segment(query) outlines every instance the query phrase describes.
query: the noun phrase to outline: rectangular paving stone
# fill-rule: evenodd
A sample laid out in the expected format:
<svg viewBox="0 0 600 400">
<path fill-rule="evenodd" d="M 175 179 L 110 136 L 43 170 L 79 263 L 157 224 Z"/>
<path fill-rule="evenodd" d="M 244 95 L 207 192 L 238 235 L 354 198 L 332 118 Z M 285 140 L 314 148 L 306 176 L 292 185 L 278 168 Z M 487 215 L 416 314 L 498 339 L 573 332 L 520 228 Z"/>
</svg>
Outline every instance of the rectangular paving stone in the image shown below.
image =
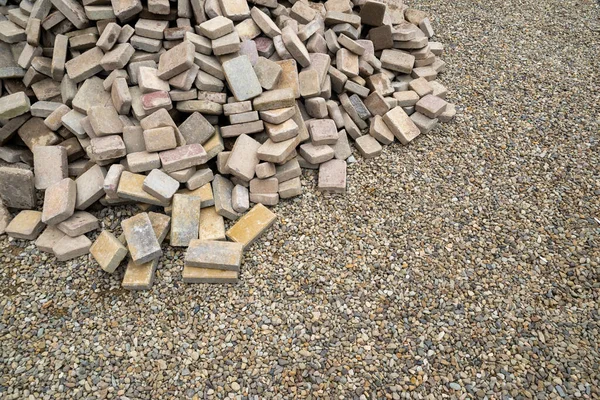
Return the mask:
<svg viewBox="0 0 600 400">
<path fill-rule="evenodd" d="M 49 146 L 58 144 L 62 139 L 56 134 L 46 127 L 42 118 L 29 118 L 18 130 L 18 135 L 28 148 L 33 151 L 34 146 Z"/>
<path fill-rule="evenodd" d="M 398 106 L 387 112 L 383 117 L 383 120 L 394 135 L 403 145 L 406 145 L 420 134 L 420 130 L 401 107 Z"/>
<path fill-rule="evenodd" d="M 170 245 L 181 247 L 190 245 L 190 242 L 198 238 L 199 231 L 200 215 L 201 201 L 200 197 L 180 194 L 173 195 L 173 204 L 171 218 Z"/>
<path fill-rule="evenodd" d="M 346 173 L 347 165 L 344 160 L 334 159 L 324 163 L 319 166 L 318 185 L 318 189 L 322 191 L 341 193 L 346 193 Z"/>
<path fill-rule="evenodd" d="M 58 224 L 57 227 L 60 231 L 67 235 L 71 237 L 76 237 L 90 232 L 99 228 L 99 222 L 97 218 L 93 215 L 87 212 L 83 211 L 76 211 L 73 215 L 66 220 Z"/>
<path fill-rule="evenodd" d="M 82 235 L 76 237 L 72 237 L 65 235 L 53 246 L 52 251 L 55 255 L 58 261 L 67 261 L 88 254 L 92 243 L 86 236 Z"/>
<path fill-rule="evenodd" d="M 320 164 L 329 160 L 334 157 L 334 151 L 330 146 L 326 145 L 315 145 L 312 143 L 305 143 L 300 146 L 298 152 L 304 159 L 313 164 Z"/>
<path fill-rule="evenodd" d="M 122 282 L 122 288 L 129 290 L 149 290 L 152 286 L 154 279 L 156 267 L 158 266 L 159 258 L 138 265 L 131 259 L 129 259 Z"/>
<path fill-rule="evenodd" d="M 146 151 L 151 152 L 158 152 L 173 149 L 177 147 L 177 143 L 173 127 L 167 126 L 150 129 L 143 130 L 144 141 Z"/>
<path fill-rule="evenodd" d="M 29 98 L 24 92 L 19 92 L 4 96 L 0 98 L 0 119 L 10 119 L 21 115 L 29 111 L 31 106 Z"/>
<path fill-rule="evenodd" d="M 113 273 L 119 265 L 123 259 L 127 256 L 128 252 L 127 248 L 122 244 L 116 236 L 109 231 L 103 230 L 90 248 L 90 252 L 92 256 L 104 271 L 109 273 Z"/>
<path fill-rule="evenodd" d="M 272 162 L 278 164 L 285 162 L 295 151 L 296 147 L 300 142 L 300 135 L 295 137 L 281 142 L 274 142 L 270 139 L 268 139 L 257 149 L 257 156 L 260 161 Z"/>
<path fill-rule="evenodd" d="M 90 144 L 90 158 L 95 162 L 112 160 L 126 156 L 126 147 L 120 135 L 111 135 L 110 136 L 96 137 L 91 139 Z"/>
<path fill-rule="evenodd" d="M 423 97 L 416 103 L 415 108 L 416 111 L 430 118 L 436 118 L 445 111 L 447 103 L 445 100 L 430 94 Z"/>
<path fill-rule="evenodd" d="M 192 267 L 207 268 L 223 270 L 239 271 L 243 253 L 243 245 L 239 243 L 222 241 L 212 241 L 192 240 L 185 254 L 185 265 Z"/>
<path fill-rule="evenodd" d="M 194 63 L 194 57 L 195 49 L 192 43 L 185 41 L 163 53 L 160 57 L 158 65 L 157 77 L 163 80 L 168 80 L 185 71 L 191 67 Z"/>
<path fill-rule="evenodd" d="M 295 106 L 295 98 L 293 90 L 289 89 L 275 89 L 268 91 L 264 92 L 253 100 L 253 106 L 254 110 L 259 111 L 263 111 Z"/>
<path fill-rule="evenodd" d="M 104 136 L 121 134 L 123 130 L 123 124 L 116 110 L 113 106 L 91 106 L 88 111 L 88 116 L 93 129 L 97 136 Z"/>
<path fill-rule="evenodd" d="M 249 193 L 248 188 L 238 184 L 233 188 L 232 195 L 232 206 L 234 210 L 240 214 L 246 212 L 249 208 Z"/>
<path fill-rule="evenodd" d="M 266 194 L 273 194 L 278 192 L 279 183 L 276 177 L 269 177 L 271 178 L 261 179 L 255 178 L 251 180 L 249 185 L 251 193 Z"/>
<path fill-rule="evenodd" d="M 75 182 L 77 187 L 76 192 L 76 203 L 75 208 L 78 210 L 84 210 L 101 198 L 104 194 L 103 186 L 106 170 L 98 165 L 95 165 L 78 177 Z"/>
<path fill-rule="evenodd" d="M 34 173 L 35 177 L 35 185 L 36 189 L 44 190 L 53 184 L 60 181 L 68 176 L 68 169 L 67 152 L 65 148 L 61 146 L 35 146 L 33 149 Z"/>
<path fill-rule="evenodd" d="M 35 242 L 36 247 L 41 251 L 51 253 L 54 246 L 57 242 L 66 235 L 57 228 L 58 227 L 52 226 L 47 226 L 44 230 L 39 236 Z"/>
<path fill-rule="evenodd" d="M 145 151 L 129 153 L 126 158 L 126 164 L 130 172 L 137 173 L 149 171 L 153 169 L 157 169 L 161 167 L 160 157 L 158 153 L 150 153 Z"/>
<path fill-rule="evenodd" d="M 207 154 L 201 144 L 190 144 L 173 149 L 161 152 L 159 154 L 163 169 L 167 172 L 170 172 L 187 168 L 198 165 L 204 164 L 208 159 Z"/>
<path fill-rule="evenodd" d="M 215 132 L 214 126 L 209 123 L 203 115 L 197 112 L 194 112 L 178 127 L 187 144 L 203 144 L 212 137 Z"/>
<path fill-rule="evenodd" d="M 414 65 L 415 57 L 412 55 L 403 51 L 394 49 L 385 49 L 382 53 L 380 60 L 384 68 L 394 71 L 406 74 L 411 74 Z"/>
<path fill-rule="evenodd" d="M 230 284 L 237 283 L 239 272 L 237 271 L 213 269 L 192 267 L 184 265 L 182 276 L 184 283 L 197 283 L 220 284 Z"/>
<path fill-rule="evenodd" d="M 256 165 L 260 162 L 256 153 L 261 146 L 261 144 L 247 135 L 241 135 L 236 140 L 227 163 L 227 168 L 231 174 L 245 181 L 249 181 L 254 177 Z"/>
<path fill-rule="evenodd" d="M 4 234 L 6 229 L 6 228 L 12 219 L 12 215 L 11 214 L 5 206 L 0 201 L 0 235 Z"/>
<path fill-rule="evenodd" d="M 232 206 L 232 191 L 234 186 L 232 182 L 220 175 L 215 175 L 212 184 L 215 208 L 218 214 L 231 220 L 236 220 L 239 216 Z"/>
<path fill-rule="evenodd" d="M 260 120 L 256 121 L 226 126 L 222 126 L 220 130 L 222 137 L 227 138 L 238 137 L 242 135 L 248 135 L 253 133 L 257 133 L 263 131 L 264 127 L 264 122 Z"/>
<path fill-rule="evenodd" d="M 229 87 L 237 101 L 244 101 L 254 98 L 262 93 L 262 88 L 248 57 L 243 55 L 230 60 L 223 63 L 223 71 L 229 85 Z"/>
<path fill-rule="evenodd" d="M 190 190 L 194 190 L 201 187 L 210 182 L 214 179 L 213 171 L 209 168 L 202 168 L 197 171 L 188 179 L 186 183 L 186 187 Z"/>
<path fill-rule="evenodd" d="M 280 198 L 285 199 L 294 197 L 302 194 L 302 186 L 300 178 L 296 177 L 287 181 L 279 183 L 278 191 Z"/>
<path fill-rule="evenodd" d="M 153 169 L 145 178 L 142 186 L 143 190 L 165 203 L 168 203 L 179 188 L 180 183 L 165 173 L 157 169 Z"/>
<path fill-rule="evenodd" d="M 95 47 L 66 62 L 65 65 L 66 71 L 69 77 L 73 82 L 78 83 L 97 74 L 103 70 L 103 69 L 100 63 L 104 54 L 99 47 Z"/>
<path fill-rule="evenodd" d="M 87 24 L 89 22 L 84 9 L 80 3 L 74 0 L 51 0 L 53 6 L 57 9 L 78 29 L 84 28 Z"/>
<path fill-rule="evenodd" d="M 262 204 L 256 204 L 249 212 L 242 217 L 227 231 L 226 236 L 231 240 L 242 244 L 244 249 L 248 248 L 251 244 L 265 232 L 277 219 L 276 215 Z"/>
<path fill-rule="evenodd" d="M 212 40 L 219 38 L 228 34 L 234 31 L 234 25 L 232 20 L 228 18 L 221 16 L 216 17 L 208 20 L 199 24 L 198 29 L 201 34 L 207 37 Z"/>
<path fill-rule="evenodd" d="M 373 136 L 369 135 L 365 135 L 360 137 L 355 140 L 355 145 L 356 147 L 364 158 L 367 159 L 373 158 L 381 154 L 382 150 L 382 146 Z"/>
<path fill-rule="evenodd" d="M 288 89 L 292 90 L 294 98 L 299 98 L 300 94 L 299 81 L 297 63 L 294 59 L 277 60 L 276 63 L 282 68 L 282 72 L 278 81 L 276 85 L 273 89 Z"/>
<path fill-rule="evenodd" d="M 6 228 L 6 234 L 11 237 L 18 239 L 29 240 L 35 240 L 40 234 L 46 225 L 41 221 L 42 213 L 38 211 L 28 210 L 23 210 L 16 215 L 11 221 Z"/>
<path fill-rule="evenodd" d="M 117 192 L 118 197 L 153 205 L 165 205 L 169 202 L 157 198 L 144 190 L 143 187 L 146 176 L 139 174 L 135 174 L 124 170 L 121 175 Z"/>
<path fill-rule="evenodd" d="M 42 216 L 42 222 L 48 225 L 55 225 L 67 219 L 73 215 L 75 207 L 76 197 L 76 185 L 74 181 L 68 177 L 49 186 L 46 190 L 44 196 L 44 202 Z"/>
<path fill-rule="evenodd" d="M 141 213 L 120 222 L 121 224 L 133 262 L 138 265 L 143 264 L 160 257 L 163 253 L 153 230 L 151 222 L 147 213 Z"/>
</svg>

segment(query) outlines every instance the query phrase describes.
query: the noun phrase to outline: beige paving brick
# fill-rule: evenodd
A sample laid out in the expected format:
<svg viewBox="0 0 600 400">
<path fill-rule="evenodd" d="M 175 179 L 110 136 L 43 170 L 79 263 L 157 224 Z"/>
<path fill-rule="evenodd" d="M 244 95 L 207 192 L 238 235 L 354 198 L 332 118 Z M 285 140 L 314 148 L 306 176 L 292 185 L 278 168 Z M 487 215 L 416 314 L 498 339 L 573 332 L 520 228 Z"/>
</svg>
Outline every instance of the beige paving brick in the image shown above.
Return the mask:
<svg viewBox="0 0 600 400">
<path fill-rule="evenodd" d="M 261 204 L 257 204 L 245 215 L 238 220 L 226 233 L 227 237 L 231 240 L 242 244 L 244 249 L 246 249 L 267 230 L 270 226 L 274 224 L 277 218 L 275 214 L 267 208 Z"/>
<path fill-rule="evenodd" d="M 119 241 L 119 239 L 110 232 L 105 230 L 101 232 L 101 233 L 89 249 L 92 256 L 104 271 L 109 273 L 113 273 L 119 265 L 123 259 L 127 256 L 128 252 L 127 248 Z"/>
<path fill-rule="evenodd" d="M 180 194 L 173 195 L 173 204 L 171 220 L 170 242 L 171 246 L 189 246 L 194 240 L 198 238 L 199 232 L 200 217 L 201 201 L 200 197 Z"/>
<path fill-rule="evenodd" d="M 35 240 L 40 234 L 44 228 L 45 224 L 41 221 L 42 213 L 38 211 L 28 210 L 23 210 L 16 215 L 11 221 L 6 228 L 6 234 L 11 237 L 18 239 L 31 240 Z"/>
</svg>

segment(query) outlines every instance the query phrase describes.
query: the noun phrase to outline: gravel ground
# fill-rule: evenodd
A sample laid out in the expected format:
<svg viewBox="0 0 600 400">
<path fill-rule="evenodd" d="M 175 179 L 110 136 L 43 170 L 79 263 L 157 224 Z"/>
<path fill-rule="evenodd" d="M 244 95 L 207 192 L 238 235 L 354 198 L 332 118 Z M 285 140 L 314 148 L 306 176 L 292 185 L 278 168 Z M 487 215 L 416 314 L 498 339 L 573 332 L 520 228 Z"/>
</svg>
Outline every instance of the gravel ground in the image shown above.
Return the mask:
<svg viewBox="0 0 600 400">
<path fill-rule="evenodd" d="M 305 195 L 274 207 L 281 220 L 246 254 L 240 284 L 233 286 L 186 285 L 181 282 L 182 253 L 166 250 L 152 291 L 131 294 L 119 287 L 122 271 L 111 277 L 83 258 L 62 265 L 25 243 L 0 239 L 0 313 L 0 398 L 212 398 L 256 396 L 263 398 L 538 398 L 600 398 L 599 310 L 600 278 L 598 239 L 600 229 L 598 153 L 600 73 L 599 4 L 590 0 L 475 2 L 468 0 L 418 2 L 419 7 L 432 13 L 439 40 L 446 44 L 448 71 L 440 80 L 450 88 L 449 99 L 458 105 L 458 119 L 408 146 L 392 145 L 378 158 L 351 165 L 347 196 L 325 196 L 315 191 L 315 172 L 304 172 Z M 127 210 L 103 214 L 105 227 L 115 226 Z"/>
</svg>

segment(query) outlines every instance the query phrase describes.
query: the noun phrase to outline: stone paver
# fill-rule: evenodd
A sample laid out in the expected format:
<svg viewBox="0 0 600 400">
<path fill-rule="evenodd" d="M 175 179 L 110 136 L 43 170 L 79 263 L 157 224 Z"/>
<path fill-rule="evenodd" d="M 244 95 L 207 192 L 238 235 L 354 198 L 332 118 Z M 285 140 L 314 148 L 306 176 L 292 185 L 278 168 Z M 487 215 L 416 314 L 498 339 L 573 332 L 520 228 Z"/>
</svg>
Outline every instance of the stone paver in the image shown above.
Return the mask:
<svg viewBox="0 0 600 400">
<path fill-rule="evenodd" d="M 257 204 L 246 214 L 237 221 L 226 233 L 227 237 L 231 240 L 242 244 L 244 249 L 247 249 L 256 239 L 262 235 L 264 231 L 274 224 L 277 218 L 276 215 L 262 204 Z"/>
<path fill-rule="evenodd" d="M 212 241 L 192 240 L 185 254 L 185 265 L 189 267 L 195 267 L 217 269 L 224 270 L 239 271 L 243 252 L 243 246 L 241 243 L 221 241 Z"/>
<path fill-rule="evenodd" d="M 100 225 L 98 219 L 93 215 L 87 212 L 83 211 L 76 211 L 71 217 L 64 221 L 58 224 L 57 227 L 60 231 L 71 237 L 76 237 L 98 229 Z"/>
<path fill-rule="evenodd" d="M 162 255 L 162 251 L 153 230 L 152 225 L 147 213 L 141 213 L 120 222 L 121 224 L 133 262 L 138 265 L 143 264 L 158 258 Z"/>
<path fill-rule="evenodd" d="M 127 248 L 119 241 L 119 239 L 110 232 L 105 230 L 101 232 L 101 233 L 89 249 L 92 256 L 104 271 L 112 274 L 120 264 L 123 259 L 127 256 L 128 252 Z"/>
<path fill-rule="evenodd" d="M 75 207 L 76 197 L 76 185 L 74 181 L 68 177 L 51 185 L 45 190 L 44 201 L 42 216 L 42 222 L 48 225 L 55 225 L 66 220 L 73 215 Z"/>
<path fill-rule="evenodd" d="M 173 207 L 171 217 L 171 221 L 170 242 L 171 246 L 189 246 L 190 242 L 198 238 L 199 230 L 201 201 L 200 197 L 180 194 L 173 195 Z"/>
<path fill-rule="evenodd" d="M 7 235 L 16 239 L 35 240 L 41 233 L 45 226 L 41 219 L 42 217 L 42 213 L 38 211 L 28 210 L 23 210 L 14 217 L 5 229 Z"/>
<path fill-rule="evenodd" d="M 224 240 L 226 239 L 225 232 L 225 226 L 223 216 L 218 214 L 214 206 L 201 208 L 200 215 L 199 236 L 199 240 L 205 241 Z"/>
</svg>

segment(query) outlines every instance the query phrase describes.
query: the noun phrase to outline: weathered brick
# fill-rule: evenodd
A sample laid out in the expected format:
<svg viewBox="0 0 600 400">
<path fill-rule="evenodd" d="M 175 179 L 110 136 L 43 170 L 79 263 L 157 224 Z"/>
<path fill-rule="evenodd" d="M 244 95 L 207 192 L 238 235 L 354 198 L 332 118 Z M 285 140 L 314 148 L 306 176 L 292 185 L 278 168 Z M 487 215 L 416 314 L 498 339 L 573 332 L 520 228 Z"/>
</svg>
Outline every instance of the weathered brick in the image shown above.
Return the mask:
<svg viewBox="0 0 600 400">
<path fill-rule="evenodd" d="M 153 205 L 165 205 L 169 202 L 157 198 L 144 190 L 143 187 L 146 176 L 132 173 L 127 171 L 122 172 L 117 191 L 118 197 Z"/>
<path fill-rule="evenodd" d="M 39 236 L 45 225 L 41 220 L 42 213 L 38 211 L 27 210 L 23 210 L 16 215 L 11 221 L 6 228 L 6 234 L 11 237 L 19 239 L 30 240 L 34 240 Z"/>
<path fill-rule="evenodd" d="M 155 271 L 158 265 L 158 258 L 138 265 L 131 259 L 129 259 L 122 282 L 122 288 L 129 290 L 149 290 L 152 286 L 154 279 Z"/>
<path fill-rule="evenodd" d="M 37 248 L 41 251 L 45 252 L 52 253 L 54 245 L 61 239 L 66 235 L 57 228 L 58 227 L 52 226 L 47 226 L 45 230 L 39 236 L 35 242 Z"/>
<path fill-rule="evenodd" d="M 105 169 L 97 165 L 95 165 L 78 177 L 75 182 L 77 187 L 76 192 L 76 203 L 75 208 L 78 210 L 84 210 L 98 200 L 104 195 L 103 184 L 106 173 Z"/>
<path fill-rule="evenodd" d="M 372 136 L 368 135 L 365 135 L 360 137 L 355 140 L 355 144 L 357 148 L 363 157 L 367 159 L 377 157 L 382 151 L 382 147 L 376 139 Z"/>
<path fill-rule="evenodd" d="M 215 175 L 212 184 L 215 208 L 218 214 L 231 220 L 237 219 L 239 215 L 232 207 L 232 192 L 234 185 L 228 179 L 223 177 L 220 175 Z"/>
<path fill-rule="evenodd" d="M 143 264 L 160 257 L 163 253 L 153 230 L 151 222 L 147 213 L 141 213 L 133 217 L 123 220 L 121 224 L 133 262 L 138 265 Z"/>
<path fill-rule="evenodd" d="M 45 189 L 67 177 L 68 173 L 67 152 L 65 148 L 61 146 L 35 146 L 33 149 L 34 171 L 35 177 L 35 185 L 37 189 Z"/>
<path fill-rule="evenodd" d="M 257 204 L 246 214 L 242 217 L 228 230 L 226 234 L 229 239 L 235 242 L 242 243 L 244 250 L 259 237 L 275 222 L 277 218 L 275 214 L 267 208 L 261 204 Z"/>
<path fill-rule="evenodd" d="M 230 284 L 237 283 L 239 272 L 237 271 L 202 268 L 198 268 L 184 265 L 182 276 L 183 281 L 186 283 Z"/>
<path fill-rule="evenodd" d="M 71 217 L 57 225 L 58 229 L 65 234 L 71 237 L 76 237 L 97 229 L 99 228 L 99 223 L 97 218 L 91 214 L 87 212 L 83 211 L 76 211 Z"/>
<path fill-rule="evenodd" d="M 102 231 L 90 248 L 90 253 L 96 261 L 105 272 L 113 273 L 119 265 L 123 259 L 127 256 L 128 252 L 127 248 L 109 231 Z"/>
<path fill-rule="evenodd" d="M 66 261 L 88 254 L 92 243 L 87 237 L 83 235 L 72 237 L 65 235 L 54 244 L 52 251 L 55 255 L 58 261 Z"/>
<path fill-rule="evenodd" d="M 243 253 L 243 245 L 239 243 L 220 241 L 212 241 L 192 240 L 186 252 L 184 264 L 190 267 L 208 268 L 226 270 L 239 271 Z"/>
<path fill-rule="evenodd" d="M 318 187 L 319 190 L 339 193 L 345 193 L 346 189 L 346 162 L 343 160 L 334 159 L 324 163 L 319 166 Z"/>
<path fill-rule="evenodd" d="M 237 138 L 227 162 L 227 167 L 231 174 L 247 181 L 251 180 L 254 177 L 256 165 L 260 162 L 257 156 L 257 152 L 261 144 L 247 135 L 242 135 Z"/>
<path fill-rule="evenodd" d="M 66 220 L 73 215 L 75 206 L 76 196 L 76 183 L 68 177 L 51 185 L 45 190 L 44 203 L 42 215 L 42 222 L 49 225 L 55 225 Z"/>
<path fill-rule="evenodd" d="M 179 182 L 178 182 L 165 173 L 157 169 L 153 169 L 144 180 L 142 188 L 143 190 L 152 195 L 164 203 L 168 203 L 179 188 Z"/>
<path fill-rule="evenodd" d="M 199 239 L 203 241 L 216 240 L 225 240 L 225 226 L 223 217 L 217 213 L 215 207 L 211 207 L 202 208 L 200 212 Z"/>
<path fill-rule="evenodd" d="M 167 126 L 144 130 L 143 132 L 145 147 L 146 151 L 151 152 L 158 152 L 173 149 L 177 147 L 177 144 L 173 127 Z"/>
<path fill-rule="evenodd" d="M 173 246 L 188 246 L 193 240 L 198 238 L 199 231 L 200 215 L 201 201 L 200 197 L 180 194 L 176 194 L 173 198 L 173 205 L 171 219 L 170 244 Z"/>
<path fill-rule="evenodd" d="M 208 159 L 207 154 L 201 144 L 191 144 L 183 146 L 174 149 L 161 152 L 159 154 L 163 169 L 168 172 L 184 169 L 189 167 L 204 164 Z"/>
<path fill-rule="evenodd" d="M 406 145 L 420 134 L 420 130 L 401 107 L 398 106 L 387 112 L 383 117 L 383 120 L 394 135 L 402 144 Z"/>
<path fill-rule="evenodd" d="M 229 85 L 229 89 L 231 90 L 237 101 L 243 101 L 254 98 L 262 93 L 262 88 L 256 74 L 248 57 L 246 56 L 240 56 L 223 63 L 223 71 Z"/>
</svg>

